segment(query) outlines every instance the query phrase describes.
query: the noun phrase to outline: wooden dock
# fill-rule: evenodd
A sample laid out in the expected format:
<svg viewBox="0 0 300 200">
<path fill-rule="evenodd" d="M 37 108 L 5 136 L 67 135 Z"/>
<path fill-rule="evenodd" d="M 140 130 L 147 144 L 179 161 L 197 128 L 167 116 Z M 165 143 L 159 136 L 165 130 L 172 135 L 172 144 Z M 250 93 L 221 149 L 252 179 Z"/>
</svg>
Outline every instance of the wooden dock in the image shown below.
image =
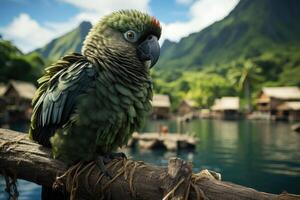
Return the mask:
<svg viewBox="0 0 300 200">
<path fill-rule="evenodd" d="M 172 151 L 175 151 L 179 149 L 186 149 L 191 150 L 195 149 L 196 145 L 197 145 L 198 139 L 192 136 L 176 133 L 166 133 L 168 134 L 160 133 L 137 133 L 135 132 L 132 137 L 131 141 L 130 141 L 128 146 L 131 147 L 138 147 L 141 149 L 158 149 L 160 148 Z"/>
</svg>

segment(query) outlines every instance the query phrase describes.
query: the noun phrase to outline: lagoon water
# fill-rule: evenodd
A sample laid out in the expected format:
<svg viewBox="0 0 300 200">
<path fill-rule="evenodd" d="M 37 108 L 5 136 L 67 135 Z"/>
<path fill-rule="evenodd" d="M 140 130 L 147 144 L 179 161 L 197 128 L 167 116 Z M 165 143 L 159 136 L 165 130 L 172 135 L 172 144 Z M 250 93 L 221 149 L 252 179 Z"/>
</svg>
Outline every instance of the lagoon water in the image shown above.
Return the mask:
<svg viewBox="0 0 300 200">
<path fill-rule="evenodd" d="M 235 121 L 213 120 L 197 120 L 186 124 L 182 128 L 185 132 L 196 135 L 200 140 L 196 150 L 193 152 L 184 151 L 172 152 L 167 152 L 163 150 L 147 151 L 128 149 L 126 153 L 129 157 L 158 165 L 166 165 L 169 157 L 177 156 L 189 161 L 193 162 L 195 172 L 205 168 L 213 170 L 222 174 L 222 179 L 228 181 L 257 189 L 266 192 L 279 193 L 285 191 L 292 193 L 300 194 L 300 134 L 291 131 L 289 123 L 261 121 L 249 121 L 245 120 Z M 18 180 L 18 187 L 20 194 L 19 200 L 39 200 L 40 186 L 26 181 Z M 159 125 L 168 125 L 170 132 L 177 132 L 178 126 L 175 121 L 156 121 L 147 123 L 144 131 L 151 132 L 157 131 Z M 4 181 L 0 177 L 0 200 L 5 199 L 4 186 Z"/>
</svg>

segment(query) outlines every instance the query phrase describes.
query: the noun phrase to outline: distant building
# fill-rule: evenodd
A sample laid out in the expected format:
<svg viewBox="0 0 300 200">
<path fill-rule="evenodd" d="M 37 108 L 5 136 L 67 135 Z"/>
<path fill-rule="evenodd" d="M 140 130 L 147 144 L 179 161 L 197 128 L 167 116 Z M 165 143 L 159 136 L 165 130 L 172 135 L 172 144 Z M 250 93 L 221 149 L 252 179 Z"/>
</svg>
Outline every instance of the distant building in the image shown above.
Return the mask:
<svg viewBox="0 0 300 200">
<path fill-rule="evenodd" d="M 166 119 L 170 117 L 170 113 L 171 107 L 170 99 L 168 95 L 164 95 L 158 94 L 160 95 L 155 95 L 153 96 L 152 105 L 153 108 L 151 116 L 155 119 Z"/>
<path fill-rule="evenodd" d="M 0 82 L 0 125 L 6 121 L 6 111 L 5 113 L 6 106 L 6 102 L 4 96 L 3 96 L 6 90 L 6 88 L 5 84 L 1 84 Z"/>
<path fill-rule="evenodd" d="M 196 102 L 192 100 L 185 99 L 181 101 L 178 108 L 178 114 L 182 116 L 188 114 L 192 113 L 197 110 L 198 106 L 197 108 L 197 104 Z"/>
<path fill-rule="evenodd" d="M 240 115 L 240 102 L 239 97 L 223 97 L 219 99 L 216 99 L 214 104 L 211 108 L 212 112 L 212 116 L 216 118 L 227 119 L 238 119 Z"/>
<path fill-rule="evenodd" d="M 8 84 L 5 91 L 3 95 L 4 98 L 7 103 L 6 109 L 9 113 L 9 117 L 11 121 L 17 118 L 28 119 L 29 119 L 30 116 L 32 111 L 31 103 L 32 99 L 35 95 L 36 87 L 31 83 L 20 81 L 11 80 Z"/>
<path fill-rule="evenodd" d="M 300 107 L 299 109 L 300 101 L 300 89 L 297 87 L 264 87 L 260 93 L 258 98 L 256 102 L 257 108 L 258 111 L 269 115 L 271 119 L 280 120 L 299 120 L 300 116 Z"/>
<path fill-rule="evenodd" d="M 6 85 L 2 83 L 0 83 L 0 99 L 2 97 L 6 90 Z"/>
<path fill-rule="evenodd" d="M 32 83 L 21 81 L 11 80 L 8 84 L 5 91 L 4 96 L 9 99 L 9 102 L 16 105 L 22 103 L 22 101 L 31 101 L 35 94 L 36 88 Z"/>
<path fill-rule="evenodd" d="M 300 121 L 300 101 L 288 101 L 281 104 L 277 107 L 277 118 L 288 119 L 286 120 L 293 121 Z"/>
<path fill-rule="evenodd" d="M 6 90 L 6 85 L 1 83 L 0 84 L 0 100 L 3 100 L 4 98 L 4 96 L 3 96 Z M 1 105 L 2 105 L 0 102 L 0 111 L 1 109 Z"/>
</svg>

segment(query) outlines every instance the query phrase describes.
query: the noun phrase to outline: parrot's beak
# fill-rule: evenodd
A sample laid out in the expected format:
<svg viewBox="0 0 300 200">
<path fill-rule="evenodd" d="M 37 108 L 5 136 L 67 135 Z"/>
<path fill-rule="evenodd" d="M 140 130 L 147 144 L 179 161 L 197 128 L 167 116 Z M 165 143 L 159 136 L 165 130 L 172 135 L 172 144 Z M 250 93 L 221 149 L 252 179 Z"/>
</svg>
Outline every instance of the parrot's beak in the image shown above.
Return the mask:
<svg viewBox="0 0 300 200">
<path fill-rule="evenodd" d="M 159 44 L 158 39 L 157 37 L 153 35 L 149 35 L 145 40 L 138 45 L 137 50 L 137 54 L 139 58 L 143 63 L 146 66 L 150 68 L 151 68 L 155 65 L 158 60 L 160 53 L 160 48 Z"/>
</svg>

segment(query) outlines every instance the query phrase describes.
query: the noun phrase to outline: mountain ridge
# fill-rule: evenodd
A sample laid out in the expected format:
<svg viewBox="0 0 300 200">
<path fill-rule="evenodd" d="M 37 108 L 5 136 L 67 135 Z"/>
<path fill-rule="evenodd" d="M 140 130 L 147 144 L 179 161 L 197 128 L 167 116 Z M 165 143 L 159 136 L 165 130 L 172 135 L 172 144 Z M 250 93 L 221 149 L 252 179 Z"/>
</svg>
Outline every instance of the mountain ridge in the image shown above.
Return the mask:
<svg viewBox="0 0 300 200">
<path fill-rule="evenodd" d="M 254 57 L 262 53 L 267 50 L 280 46 L 285 48 L 291 45 L 300 44 L 300 29 L 296 22 L 300 20 L 300 14 L 296 11 L 300 9 L 300 2 L 296 0 L 266 0 L 262 1 L 256 0 L 241 0 L 233 10 L 224 19 L 214 23 L 199 32 L 193 33 L 186 37 L 181 39 L 178 43 L 168 43 L 168 47 L 162 46 L 162 51 L 161 58 L 158 64 L 158 68 L 178 67 L 191 68 L 200 68 L 205 65 L 216 65 L 222 63 L 227 63 L 235 59 Z"/>
<path fill-rule="evenodd" d="M 157 70 L 171 71 L 175 68 L 182 71 L 187 70 L 200 70 L 205 69 L 211 66 L 228 65 L 226 64 L 240 60 L 250 59 L 267 54 L 276 55 L 300 50 L 300 27 L 297 22 L 300 21 L 300 1 L 296 0 L 241 0 L 234 9 L 223 19 L 218 21 L 198 32 L 192 33 L 188 36 L 183 38 L 178 42 L 172 42 L 166 39 L 161 48 L 161 56 L 155 68 Z M 53 40 L 45 46 L 36 50 L 39 53 L 45 58 L 51 61 L 55 61 L 67 53 L 74 52 L 80 53 L 82 42 L 92 26 L 89 22 L 84 22 L 75 29 L 60 37 Z"/>
<path fill-rule="evenodd" d="M 55 39 L 54 39 L 43 47 L 40 48 L 33 51 L 38 53 L 45 59 L 52 61 L 59 59 L 59 58 L 68 53 L 76 52 L 79 53 L 81 52 L 82 45 L 85 38 L 92 26 L 91 22 L 86 21 L 82 21 L 78 27 L 63 35 Z"/>
</svg>

